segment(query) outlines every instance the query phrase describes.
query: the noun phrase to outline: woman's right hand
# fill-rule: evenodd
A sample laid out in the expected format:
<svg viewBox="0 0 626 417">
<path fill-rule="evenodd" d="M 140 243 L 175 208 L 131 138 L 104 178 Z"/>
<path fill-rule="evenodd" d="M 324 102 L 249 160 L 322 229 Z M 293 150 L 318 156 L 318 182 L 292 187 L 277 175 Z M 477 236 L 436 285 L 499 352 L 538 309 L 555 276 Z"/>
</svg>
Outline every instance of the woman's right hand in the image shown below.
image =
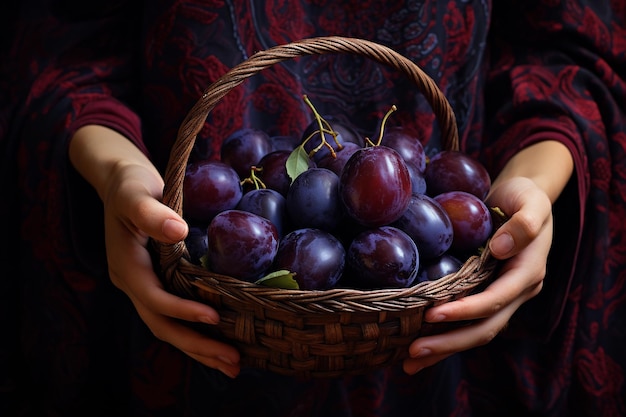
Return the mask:
<svg viewBox="0 0 626 417">
<path fill-rule="evenodd" d="M 213 325 L 218 323 L 220 315 L 212 308 L 202 303 L 181 298 L 166 291 L 155 272 L 147 246 L 150 238 L 167 243 L 175 243 L 184 239 L 188 231 L 188 226 L 178 214 L 161 202 L 163 185 L 163 180 L 154 166 L 129 140 L 113 130 L 100 126 L 90 125 L 79 129 L 72 139 L 70 146 L 70 158 L 75 167 L 96 189 L 104 205 L 105 238 L 109 272 L 112 283 L 129 297 L 142 320 L 157 338 L 174 346 L 189 356 L 206 365 L 234 378 L 240 371 L 238 351 L 232 346 L 210 338 L 190 328 L 183 322 L 199 322 Z"/>
</svg>

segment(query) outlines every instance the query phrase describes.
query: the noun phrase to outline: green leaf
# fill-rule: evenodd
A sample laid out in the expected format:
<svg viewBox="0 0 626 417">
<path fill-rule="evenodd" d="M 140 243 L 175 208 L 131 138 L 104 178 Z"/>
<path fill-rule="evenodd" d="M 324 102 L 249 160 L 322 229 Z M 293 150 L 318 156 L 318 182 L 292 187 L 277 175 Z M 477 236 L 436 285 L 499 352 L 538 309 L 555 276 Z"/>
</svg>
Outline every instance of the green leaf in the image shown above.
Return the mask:
<svg viewBox="0 0 626 417">
<path fill-rule="evenodd" d="M 201 266 L 208 269 L 208 257 L 207 255 L 203 255 L 199 260 L 200 260 Z"/>
<path fill-rule="evenodd" d="M 286 162 L 286 167 L 287 173 L 291 180 L 293 182 L 298 175 L 305 171 L 309 168 L 309 157 L 302 144 L 294 149 L 288 158 Z"/>
<path fill-rule="evenodd" d="M 285 270 L 280 270 L 271 273 L 256 281 L 256 284 L 264 285 L 270 287 L 276 288 L 291 289 L 299 289 L 299 286 L 297 282 L 294 278 L 294 274 L 289 271 Z"/>
</svg>

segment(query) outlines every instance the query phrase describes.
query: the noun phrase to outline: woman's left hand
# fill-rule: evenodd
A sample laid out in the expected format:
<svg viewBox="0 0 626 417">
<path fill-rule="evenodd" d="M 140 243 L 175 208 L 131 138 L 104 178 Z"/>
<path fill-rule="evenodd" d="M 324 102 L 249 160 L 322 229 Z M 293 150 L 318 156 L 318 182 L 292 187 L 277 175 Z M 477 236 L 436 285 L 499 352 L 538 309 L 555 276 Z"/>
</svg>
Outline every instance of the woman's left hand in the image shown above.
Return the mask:
<svg viewBox="0 0 626 417">
<path fill-rule="evenodd" d="M 528 178 L 517 176 L 502 181 L 493 187 L 487 199 L 487 204 L 492 207 L 498 207 L 511 217 L 495 233 L 489 245 L 494 257 L 504 260 L 499 276 L 482 292 L 428 309 L 425 314 L 425 321 L 431 323 L 475 320 L 475 323 L 440 334 L 418 338 L 409 347 L 409 357 L 404 361 L 403 368 L 409 374 L 413 374 L 444 359 L 452 354 L 483 345 L 489 342 L 504 328 L 515 311 L 525 302 L 540 292 L 546 271 L 547 256 L 551 246 L 553 233 L 552 226 L 552 207 L 551 200 L 546 193 Z"/>
</svg>

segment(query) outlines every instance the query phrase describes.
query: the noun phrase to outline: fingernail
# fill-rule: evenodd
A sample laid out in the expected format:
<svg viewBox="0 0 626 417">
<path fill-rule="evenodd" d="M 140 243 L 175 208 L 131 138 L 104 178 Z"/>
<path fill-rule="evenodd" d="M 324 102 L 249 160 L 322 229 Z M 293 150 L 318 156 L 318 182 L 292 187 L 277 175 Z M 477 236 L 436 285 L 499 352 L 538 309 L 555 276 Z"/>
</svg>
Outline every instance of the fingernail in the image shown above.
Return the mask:
<svg viewBox="0 0 626 417">
<path fill-rule="evenodd" d="M 421 371 L 421 370 L 425 368 L 422 366 L 418 366 L 412 370 L 411 375 L 414 375 Z"/>
<path fill-rule="evenodd" d="M 187 225 L 179 221 L 172 219 L 168 219 L 163 222 L 162 230 L 165 236 L 172 240 L 177 241 L 181 240 L 185 235 L 187 231 Z"/>
<path fill-rule="evenodd" d="M 419 372 L 425 367 L 419 363 L 414 363 L 416 362 L 410 359 L 407 359 L 403 364 L 403 369 L 406 374 L 410 375 L 414 375 Z"/>
<path fill-rule="evenodd" d="M 218 367 L 217 369 L 224 374 L 232 379 L 236 378 L 237 374 L 237 373 L 231 371 L 231 370 Z"/>
<path fill-rule="evenodd" d="M 432 323 L 441 322 L 445 320 L 446 316 L 442 314 L 439 314 L 435 315 L 426 319 L 425 320 L 430 323 Z"/>
<path fill-rule="evenodd" d="M 427 356 L 428 356 L 432 353 L 430 349 L 426 348 L 420 348 L 417 352 L 411 355 L 412 358 L 421 358 Z"/>
<path fill-rule="evenodd" d="M 223 356 L 218 356 L 218 359 L 221 361 L 230 365 L 234 365 L 235 364 L 230 358 Z"/>
<path fill-rule="evenodd" d="M 209 316 L 201 316 L 200 318 L 199 316 L 199 321 L 206 324 L 213 325 L 217 324 L 219 320 L 217 318 Z"/>
<path fill-rule="evenodd" d="M 513 250 L 514 246 L 514 241 L 512 237 L 509 233 L 501 233 L 491 240 L 489 245 L 491 250 L 494 254 L 502 256 L 508 254 Z"/>
</svg>

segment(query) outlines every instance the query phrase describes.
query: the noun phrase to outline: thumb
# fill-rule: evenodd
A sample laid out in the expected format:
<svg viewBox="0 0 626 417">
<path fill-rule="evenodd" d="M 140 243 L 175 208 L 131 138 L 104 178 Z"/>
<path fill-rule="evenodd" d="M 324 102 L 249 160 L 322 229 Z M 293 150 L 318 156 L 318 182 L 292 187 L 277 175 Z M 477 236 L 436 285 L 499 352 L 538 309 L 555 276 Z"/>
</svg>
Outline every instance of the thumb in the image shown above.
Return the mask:
<svg viewBox="0 0 626 417">
<path fill-rule="evenodd" d="M 530 244 L 541 232 L 546 227 L 551 226 L 551 203 L 547 195 L 531 182 L 513 181 L 498 189 L 489 198 L 491 204 L 498 202 L 497 206 L 506 213 L 512 213 L 509 218 L 496 230 L 489 243 L 489 247 L 492 253 L 496 258 L 503 259 L 514 256 Z"/>
<path fill-rule="evenodd" d="M 147 195 L 143 195 L 143 197 L 138 196 L 135 202 L 137 209 L 131 211 L 133 218 L 131 219 L 135 226 L 144 233 L 156 240 L 166 243 L 175 243 L 184 240 L 189 232 L 188 224 L 173 210 L 159 201 Z"/>
<path fill-rule="evenodd" d="M 489 248 L 491 252 L 495 257 L 500 258 L 504 258 L 515 249 L 515 241 L 513 237 L 509 231 L 503 230 L 504 224 L 501 228 L 496 231 L 492 237 L 489 242 Z"/>
</svg>

